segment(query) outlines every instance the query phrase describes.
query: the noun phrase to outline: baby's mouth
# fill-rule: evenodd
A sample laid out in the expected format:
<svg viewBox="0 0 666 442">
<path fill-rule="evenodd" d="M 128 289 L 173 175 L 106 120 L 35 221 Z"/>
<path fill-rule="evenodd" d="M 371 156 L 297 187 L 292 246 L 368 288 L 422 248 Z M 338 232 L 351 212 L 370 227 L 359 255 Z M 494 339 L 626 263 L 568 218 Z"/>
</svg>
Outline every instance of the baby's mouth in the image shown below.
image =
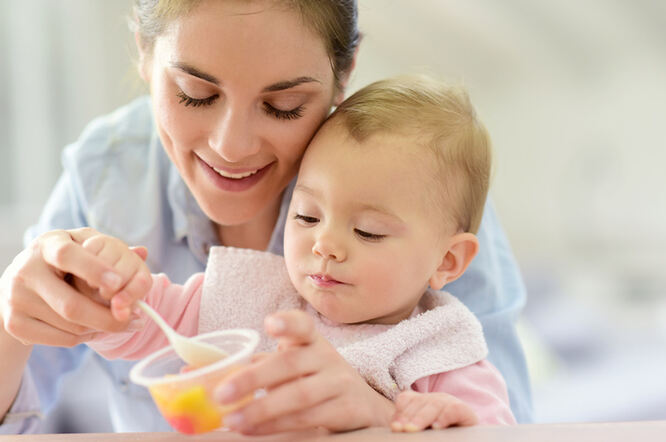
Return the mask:
<svg viewBox="0 0 666 442">
<path fill-rule="evenodd" d="M 319 286 L 330 287 L 335 285 L 344 284 L 346 283 L 337 280 L 333 278 L 329 275 L 323 274 L 312 274 L 308 276 L 315 284 Z"/>
</svg>

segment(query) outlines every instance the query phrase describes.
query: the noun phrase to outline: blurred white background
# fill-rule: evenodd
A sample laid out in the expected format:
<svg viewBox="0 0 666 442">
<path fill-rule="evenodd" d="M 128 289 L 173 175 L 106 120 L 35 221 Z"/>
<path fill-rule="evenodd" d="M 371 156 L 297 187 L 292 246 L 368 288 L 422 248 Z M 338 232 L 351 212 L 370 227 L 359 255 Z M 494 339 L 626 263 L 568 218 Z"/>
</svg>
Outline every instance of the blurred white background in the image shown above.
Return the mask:
<svg viewBox="0 0 666 442">
<path fill-rule="evenodd" d="M 364 38 L 350 92 L 372 81 L 393 74 L 425 70 L 466 85 L 494 141 L 496 169 L 491 193 L 526 280 L 529 298 L 521 329 L 532 373 L 536 416 L 538 422 L 602 421 L 666 418 L 666 271 L 666 177 L 666 3 L 662 0 L 563 0 L 558 2 L 542 0 L 359 0 L 360 20 Z M 123 104 L 143 91 L 134 68 L 133 40 L 125 23 L 132 1 L 76 0 L 0 0 L 0 225 L 0 269 L 4 268 L 21 248 L 22 231 L 35 220 L 60 172 L 59 156 L 64 145 L 75 140 L 90 119 Z M 78 408 L 93 398 L 76 399 Z"/>
</svg>

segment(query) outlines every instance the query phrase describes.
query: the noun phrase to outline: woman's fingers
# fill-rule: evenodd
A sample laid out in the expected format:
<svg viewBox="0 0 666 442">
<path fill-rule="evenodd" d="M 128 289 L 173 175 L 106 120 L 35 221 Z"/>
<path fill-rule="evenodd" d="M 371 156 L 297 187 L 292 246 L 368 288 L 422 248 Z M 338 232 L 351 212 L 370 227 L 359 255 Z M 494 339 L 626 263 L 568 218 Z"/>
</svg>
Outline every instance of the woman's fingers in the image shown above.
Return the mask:
<svg viewBox="0 0 666 442">
<path fill-rule="evenodd" d="M 69 280 L 82 280 L 92 287 L 104 287 L 116 289 L 122 284 L 122 278 L 100 259 L 82 247 L 82 243 L 97 234 L 93 229 L 79 229 L 71 231 L 53 231 L 42 235 L 33 241 L 30 246 L 20 253 L 5 270 L 0 281 L 0 313 L 5 329 L 17 339 L 23 342 L 69 346 L 85 341 L 91 330 L 118 331 L 125 328 L 126 322 L 114 320 L 108 307 L 79 292 L 69 284 Z M 68 275 L 77 275 L 69 279 Z"/>
<path fill-rule="evenodd" d="M 10 299 L 2 305 L 4 329 L 15 338 L 25 344 L 41 344 L 65 346 L 72 346 L 84 341 L 93 334 L 93 330 L 78 324 L 72 323 L 59 316 L 38 296 L 25 287 L 16 287 Z"/>
<path fill-rule="evenodd" d="M 26 345 L 33 344 L 38 344 L 65 347 L 72 347 L 90 340 L 94 338 L 97 333 L 92 331 L 82 334 L 75 334 L 56 328 L 51 325 L 31 317 L 25 316 L 19 316 L 14 318 L 11 329 L 6 328 L 7 332 Z M 22 333 L 26 331 L 29 333 Z"/>
<path fill-rule="evenodd" d="M 71 273 L 84 280 L 92 287 L 102 287 L 114 291 L 119 289 L 123 283 L 122 277 L 114 272 L 113 268 L 92 253 L 84 249 L 82 245 L 84 241 L 93 235 L 94 230 L 86 228 L 69 231 L 53 231 L 40 236 L 38 241 L 34 241 L 30 247 L 33 252 L 41 256 L 45 262 L 51 266 L 57 274 Z"/>
<path fill-rule="evenodd" d="M 35 319 L 50 325 L 65 332 L 76 335 L 82 335 L 92 333 L 93 329 L 66 320 L 54 312 L 52 308 L 46 304 L 44 300 L 28 289 L 24 287 L 16 287 L 17 292 L 12 301 L 8 303 L 5 310 L 9 313 L 7 316 L 7 328 L 12 330 L 15 326 L 12 321 L 25 315 L 25 312 L 30 312 L 30 315 Z"/>
<path fill-rule="evenodd" d="M 41 297 L 44 301 L 57 315 L 61 316 L 64 320 L 98 330 L 102 330 L 110 332 L 122 330 L 125 324 L 114 319 L 108 307 L 82 295 L 54 273 L 47 268 L 43 268 L 39 271 L 35 271 L 29 288 Z"/>
</svg>

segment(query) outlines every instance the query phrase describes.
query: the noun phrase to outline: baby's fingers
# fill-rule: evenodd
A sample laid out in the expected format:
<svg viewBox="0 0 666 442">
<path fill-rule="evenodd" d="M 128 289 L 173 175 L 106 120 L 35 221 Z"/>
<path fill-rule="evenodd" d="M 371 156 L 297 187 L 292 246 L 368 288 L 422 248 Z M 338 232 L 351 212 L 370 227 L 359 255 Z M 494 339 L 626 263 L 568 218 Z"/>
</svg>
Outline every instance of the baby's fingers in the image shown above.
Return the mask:
<svg viewBox="0 0 666 442">
<path fill-rule="evenodd" d="M 277 339 L 279 348 L 283 348 L 292 345 L 308 345 L 314 343 L 317 339 L 319 335 L 314 327 L 314 323 L 311 317 L 305 312 L 298 310 L 291 310 L 287 311 L 280 311 L 265 318 L 265 328 L 268 334 Z"/>
<path fill-rule="evenodd" d="M 131 248 L 119 239 L 106 235 L 98 234 L 85 239 L 83 247 L 100 258 L 109 265 L 113 266 L 115 273 L 121 277 L 122 283 L 118 290 L 111 290 L 100 287 L 99 294 L 103 300 L 110 301 L 112 315 L 117 320 L 123 322 L 129 319 L 131 312 L 131 306 L 135 300 L 143 298 L 150 289 L 152 284 L 152 278 L 148 268 L 144 261 L 147 255 L 147 249 L 139 247 Z"/>
<path fill-rule="evenodd" d="M 113 268 L 116 275 L 120 276 L 121 283 L 113 289 L 109 289 L 102 286 L 98 286 L 93 283 L 88 282 L 92 287 L 100 289 L 99 293 L 102 298 L 108 301 L 116 291 L 124 287 L 136 271 L 137 265 L 131 265 L 132 261 L 141 261 L 139 257 L 134 253 L 121 241 L 115 238 L 102 234 L 98 234 L 87 238 L 83 241 L 82 246 L 85 250 L 95 255 L 105 263 Z"/>
<path fill-rule="evenodd" d="M 478 424 L 478 418 L 472 409 L 466 404 L 460 401 L 449 403 L 432 424 L 432 429 L 437 429 L 446 428 L 452 426 L 472 426 Z"/>
<path fill-rule="evenodd" d="M 146 248 L 142 246 L 128 248 L 141 260 L 133 259 L 131 256 L 125 257 L 130 260 L 134 260 L 138 270 L 127 283 L 122 291 L 114 295 L 111 301 L 111 310 L 114 318 L 120 321 L 124 321 L 128 320 L 131 314 L 131 307 L 137 299 L 142 299 L 152 286 L 152 277 L 148 268 L 145 262 L 148 253 Z"/>
<path fill-rule="evenodd" d="M 123 290 L 113 296 L 111 300 L 111 310 L 115 319 L 119 321 L 125 321 L 130 318 L 131 311 L 131 307 L 137 299 L 143 299 L 152 286 L 152 277 L 147 268 L 142 268 L 133 275 Z"/>
<path fill-rule="evenodd" d="M 252 355 L 250 360 L 254 363 L 254 362 L 258 362 L 265 359 L 271 355 L 271 353 L 267 352 L 259 352 Z"/>
<path fill-rule="evenodd" d="M 396 412 L 391 423 L 391 429 L 396 432 L 412 432 L 421 431 L 429 426 L 435 421 L 438 416 L 439 408 L 436 402 L 432 400 L 428 400 L 427 396 L 416 392 L 407 391 L 400 394 L 396 402 Z"/>
<path fill-rule="evenodd" d="M 134 246 L 129 248 L 131 250 L 138 256 L 139 256 L 141 260 L 145 262 L 147 258 L 148 254 L 148 251 L 146 247 L 142 246 Z"/>
</svg>

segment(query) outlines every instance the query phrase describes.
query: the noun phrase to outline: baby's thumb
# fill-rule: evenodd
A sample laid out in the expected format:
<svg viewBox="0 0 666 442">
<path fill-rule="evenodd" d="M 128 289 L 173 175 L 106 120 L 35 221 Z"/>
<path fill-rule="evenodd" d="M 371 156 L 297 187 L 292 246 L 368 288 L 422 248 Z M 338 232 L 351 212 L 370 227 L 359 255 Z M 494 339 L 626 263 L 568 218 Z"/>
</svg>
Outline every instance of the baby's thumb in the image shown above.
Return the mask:
<svg viewBox="0 0 666 442">
<path fill-rule="evenodd" d="M 278 347 L 280 349 L 294 345 L 308 345 L 313 343 L 318 339 L 319 335 L 315 328 L 313 319 L 305 312 L 298 310 L 290 310 L 286 311 L 279 311 L 266 317 L 264 323 L 265 329 L 268 335 L 278 340 Z"/>
</svg>

